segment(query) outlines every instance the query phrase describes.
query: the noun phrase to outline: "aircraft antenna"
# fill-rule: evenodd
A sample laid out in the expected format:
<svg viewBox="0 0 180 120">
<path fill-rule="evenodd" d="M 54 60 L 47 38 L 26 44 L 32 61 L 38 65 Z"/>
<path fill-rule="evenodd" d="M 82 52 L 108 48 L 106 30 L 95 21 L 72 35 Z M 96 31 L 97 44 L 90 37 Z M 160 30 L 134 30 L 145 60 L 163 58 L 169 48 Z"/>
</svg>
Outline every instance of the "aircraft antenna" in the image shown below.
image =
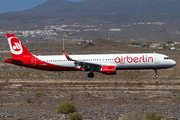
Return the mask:
<svg viewBox="0 0 180 120">
<path fill-rule="evenodd" d="M 64 32 L 63 34 L 63 51 L 64 49 Z"/>
<path fill-rule="evenodd" d="M 63 51 L 64 49 L 64 33 L 62 34 L 63 36 Z M 64 53 L 63 52 L 63 54 L 64 54 Z"/>
</svg>

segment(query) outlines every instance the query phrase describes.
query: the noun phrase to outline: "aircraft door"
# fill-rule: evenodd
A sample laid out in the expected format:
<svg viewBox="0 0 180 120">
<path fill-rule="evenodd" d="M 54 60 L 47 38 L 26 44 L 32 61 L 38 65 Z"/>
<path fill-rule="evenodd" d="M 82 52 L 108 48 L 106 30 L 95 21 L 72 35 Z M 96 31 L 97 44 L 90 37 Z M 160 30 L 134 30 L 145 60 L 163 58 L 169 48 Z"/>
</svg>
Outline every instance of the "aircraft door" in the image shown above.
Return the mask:
<svg viewBox="0 0 180 120">
<path fill-rule="evenodd" d="M 154 54 L 155 62 L 156 64 L 159 63 L 159 55 L 158 54 Z"/>
<path fill-rule="evenodd" d="M 32 57 L 31 62 L 32 66 L 36 66 L 36 58 L 34 57 Z"/>
</svg>

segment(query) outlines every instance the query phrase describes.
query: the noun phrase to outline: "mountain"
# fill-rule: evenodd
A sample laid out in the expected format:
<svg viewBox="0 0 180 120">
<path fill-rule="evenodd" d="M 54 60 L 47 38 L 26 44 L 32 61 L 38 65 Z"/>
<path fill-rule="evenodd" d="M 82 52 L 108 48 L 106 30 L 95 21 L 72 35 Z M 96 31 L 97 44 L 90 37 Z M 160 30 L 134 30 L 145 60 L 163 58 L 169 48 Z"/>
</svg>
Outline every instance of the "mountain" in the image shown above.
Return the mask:
<svg viewBox="0 0 180 120">
<path fill-rule="evenodd" d="M 152 22 L 162 22 L 167 23 L 163 26 L 150 26 L 146 25 L 138 26 L 125 27 L 121 34 L 117 33 L 113 33 L 110 38 L 118 39 L 120 38 L 128 40 L 135 39 L 149 40 L 150 39 L 171 39 L 172 36 L 175 40 L 179 39 L 180 27 L 180 12 L 179 14 L 180 9 L 179 4 L 180 6 L 180 0 L 87 0 L 79 2 L 72 2 L 64 0 L 50 0 L 36 7 L 26 10 L 18 12 L 14 12 L 2 14 L 0 14 L 0 30 L 31 30 L 44 29 L 44 26 L 53 25 L 72 24 L 77 23 L 81 25 L 94 25 L 101 31 L 95 32 L 79 32 L 70 35 L 74 38 L 79 38 L 94 39 L 94 38 L 107 36 L 107 32 L 111 28 L 120 28 L 124 25 L 129 25 L 134 23 L 145 22 L 143 23 Z M 101 30 L 104 30 L 103 33 Z"/>
<path fill-rule="evenodd" d="M 79 2 L 71 2 L 64 0 L 50 0 L 38 6 L 37 7 L 20 12 L 16 12 L 13 14 L 20 14 L 38 16 L 70 16 L 74 15 L 79 16 L 86 15 L 110 15 L 114 14 L 117 15 L 126 14 L 135 15 L 150 14 L 154 14 L 158 15 L 159 14 L 163 15 L 174 14 L 178 13 L 180 10 L 180 0 L 87 0 Z"/>
</svg>

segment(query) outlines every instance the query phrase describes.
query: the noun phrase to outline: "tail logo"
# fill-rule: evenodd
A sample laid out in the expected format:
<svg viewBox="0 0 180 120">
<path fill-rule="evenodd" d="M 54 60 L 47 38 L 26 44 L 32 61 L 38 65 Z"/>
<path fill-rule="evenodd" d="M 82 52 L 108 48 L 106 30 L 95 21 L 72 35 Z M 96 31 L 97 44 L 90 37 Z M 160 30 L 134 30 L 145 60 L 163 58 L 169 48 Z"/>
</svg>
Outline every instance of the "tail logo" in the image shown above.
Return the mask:
<svg viewBox="0 0 180 120">
<path fill-rule="evenodd" d="M 12 37 L 8 39 L 10 40 L 9 41 L 11 45 L 10 46 L 11 52 L 16 55 L 18 55 L 22 54 L 23 51 L 21 43 L 17 38 Z"/>
<path fill-rule="evenodd" d="M 13 46 L 13 50 L 16 51 L 20 51 L 21 49 L 21 47 L 19 43 L 13 43 L 16 45 Z"/>
</svg>

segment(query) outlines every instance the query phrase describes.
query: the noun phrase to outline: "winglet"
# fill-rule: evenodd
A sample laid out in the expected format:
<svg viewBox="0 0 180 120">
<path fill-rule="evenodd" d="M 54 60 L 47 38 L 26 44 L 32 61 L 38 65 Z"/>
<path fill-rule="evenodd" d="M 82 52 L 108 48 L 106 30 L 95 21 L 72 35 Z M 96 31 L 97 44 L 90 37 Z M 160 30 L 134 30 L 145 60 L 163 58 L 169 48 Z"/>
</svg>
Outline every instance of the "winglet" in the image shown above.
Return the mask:
<svg viewBox="0 0 180 120">
<path fill-rule="evenodd" d="M 63 50 L 63 52 L 66 58 L 71 61 L 75 61 L 74 60 L 70 58 L 68 54 Z"/>
</svg>

